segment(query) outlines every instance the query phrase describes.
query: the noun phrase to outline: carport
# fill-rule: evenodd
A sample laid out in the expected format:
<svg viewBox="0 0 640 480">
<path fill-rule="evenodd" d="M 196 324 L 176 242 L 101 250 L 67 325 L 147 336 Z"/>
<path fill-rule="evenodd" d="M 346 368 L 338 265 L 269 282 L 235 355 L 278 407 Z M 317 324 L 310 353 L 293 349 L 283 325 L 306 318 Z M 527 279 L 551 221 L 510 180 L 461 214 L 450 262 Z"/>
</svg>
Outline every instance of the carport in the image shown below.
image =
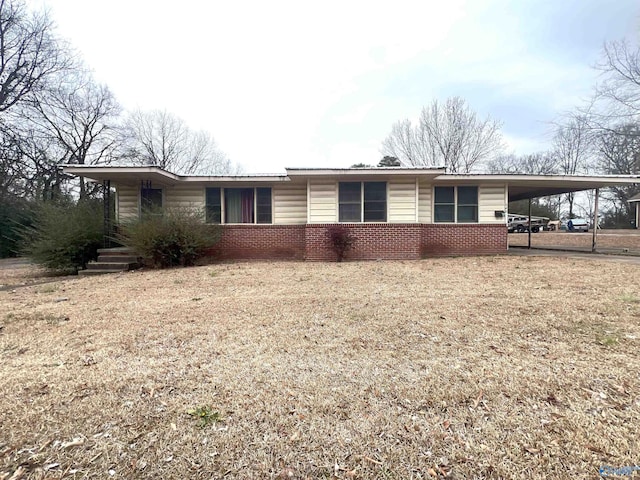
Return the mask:
<svg viewBox="0 0 640 480">
<path fill-rule="evenodd" d="M 597 251 L 598 230 L 597 226 L 600 190 L 607 187 L 630 185 L 640 184 L 640 175 L 605 175 L 601 176 L 571 175 L 517 175 L 507 174 L 473 175 L 466 175 L 472 181 L 487 185 L 506 183 L 508 202 L 523 200 L 528 200 L 529 212 L 528 210 L 529 220 L 531 216 L 531 199 L 555 195 L 593 190 L 595 195 L 594 206 L 594 225 L 591 244 L 591 252 Z M 531 228 L 528 228 L 528 240 L 526 248 L 531 249 Z M 640 202 L 640 195 L 633 198 L 633 202 Z M 465 175 L 455 175 L 459 179 L 464 178 Z"/>
</svg>

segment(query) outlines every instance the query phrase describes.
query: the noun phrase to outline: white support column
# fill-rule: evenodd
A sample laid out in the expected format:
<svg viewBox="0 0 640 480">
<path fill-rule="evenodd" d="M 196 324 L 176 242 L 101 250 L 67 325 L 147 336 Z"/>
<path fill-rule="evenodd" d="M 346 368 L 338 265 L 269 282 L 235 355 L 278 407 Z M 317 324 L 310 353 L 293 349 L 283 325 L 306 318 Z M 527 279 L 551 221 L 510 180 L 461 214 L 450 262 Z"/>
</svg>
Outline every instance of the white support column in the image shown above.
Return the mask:
<svg viewBox="0 0 640 480">
<path fill-rule="evenodd" d="M 599 215 L 598 208 L 599 192 L 599 188 L 596 188 L 595 191 L 594 214 L 594 221 L 592 241 L 592 252 L 596 252 L 597 244 L 597 233 L 599 226 Z"/>
</svg>

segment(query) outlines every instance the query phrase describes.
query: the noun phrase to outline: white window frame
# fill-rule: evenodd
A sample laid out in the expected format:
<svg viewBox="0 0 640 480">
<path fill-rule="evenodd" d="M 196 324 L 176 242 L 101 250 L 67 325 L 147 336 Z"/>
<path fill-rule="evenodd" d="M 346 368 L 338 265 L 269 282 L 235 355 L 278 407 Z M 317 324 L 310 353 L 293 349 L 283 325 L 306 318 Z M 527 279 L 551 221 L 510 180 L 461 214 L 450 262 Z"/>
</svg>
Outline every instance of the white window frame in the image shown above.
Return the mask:
<svg viewBox="0 0 640 480">
<path fill-rule="evenodd" d="M 382 223 L 389 223 L 389 182 L 385 180 L 355 181 L 343 180 L 345 181 L 338 181 L 336 185 L 336 205 L 337 209 L 336 214 L 338 223 L 346 223 L 344 224 L 355 223 L 371 224 Z M 364 221 L 364 183 L 385 183 L 385 221 Z M 360 220 L 356 222 L 354 221 L 340 221 L 340 183 L 360 183 Z"/>
<path fill-rule="evenodd" d="M 235 186 L 231 187 L 215 186 L 205 187 L 203 193 L 205 210 L 207 207 L 207 193 L 206 195 L 207 188 L 218 188 L 220 191 L 220 206 L 221 210 L 220 215 L 221 219 L 221 223 L 210 223 L 206 222 L 206 211 L 205 214 L 205 223 L 213 225 L 274 225 L 275 210 L 274 205 L 274 190 L 272 186 Z M 225 212 L 226 208 L 225 201 L 225 189 L 247 189 L 250 188 L 254 190 L 253 200 L 254 221 L 250 223 L 227 223 Z M 257 223 L 257 188 L 268 188 L 271 192 L 271 223 Z"/>
<path fill-rule="evenodd" d="M 444 224 L 467 224 L 471 225 L 479 223 L 480 211 L 480 187 L 477 185 L 434 185 L 432 192 L 432 218 L 433 223 Z M 474 221 L 470 221 L 458 222 L 458 209 L 459 205 L 458 200 L 458 187 L 475 187 L 477 194 L 477 201 L 476 205 L 477 211 L 477 219 Z M 436 221 L 436 188 L 454 188 L 454 222 L 444 222 Z"/>
</svg>

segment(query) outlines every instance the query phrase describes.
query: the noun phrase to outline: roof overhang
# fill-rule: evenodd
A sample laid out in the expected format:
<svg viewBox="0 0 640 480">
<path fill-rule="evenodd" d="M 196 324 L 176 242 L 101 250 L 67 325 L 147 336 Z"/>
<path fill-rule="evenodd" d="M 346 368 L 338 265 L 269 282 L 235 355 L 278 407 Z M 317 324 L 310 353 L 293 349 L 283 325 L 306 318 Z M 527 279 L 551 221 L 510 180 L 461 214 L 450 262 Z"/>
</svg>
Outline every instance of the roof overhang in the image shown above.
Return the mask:
<svg viewBox="0 0 640 480">
<path fill-rule="evenodd" d="M 640 202 L 640 194 L 638 194 L 629 199 L 628 202 L 631 203 Z"/>
<path fill-rule="evenodd" d="M 409 176 L 413 177 L 417 176 L 428 179 L 432 179 L 445 173 L 445 168 L 405 167 L 368 167 L 366 168 L 286 168 L 286 172 L 290 178 L 334 178 L 338 177 L 341 179 L 357 178 L 358 180 L 367 179 L 382 179 L 392 177 L 396 177 Z"/>
<path fill-rule="evenodd" d="M 445 184 L 458 184 L 466 182 L 477 184 L 486 184 L 507 185 L 508 189 L 509 202 L 520 200 L 595 189 L 614 186 L 640 184 L 640 175 L 616 175 L 600 176 L 544 175 L 472 174 L 447 174 L 436 177 L 435 181 L 438 185 Z"/>
<path fill-rule="evenodd" d="M 99 166 L 77 165 L 62 165 L 63 173 L 84 177 L 97 182 L 110 181 L 116 184 L 127 185 L 134 185 L 146 180 L 161 186 L 172 186 L 179 183 L 202 184 L 214 182 L 253 183 L 269 182 L 270 183 L 290 180 L 286 175 L 243 175 L 221 176 L 185 176 L 177 175 L 155 166 Z"/>
</svg>

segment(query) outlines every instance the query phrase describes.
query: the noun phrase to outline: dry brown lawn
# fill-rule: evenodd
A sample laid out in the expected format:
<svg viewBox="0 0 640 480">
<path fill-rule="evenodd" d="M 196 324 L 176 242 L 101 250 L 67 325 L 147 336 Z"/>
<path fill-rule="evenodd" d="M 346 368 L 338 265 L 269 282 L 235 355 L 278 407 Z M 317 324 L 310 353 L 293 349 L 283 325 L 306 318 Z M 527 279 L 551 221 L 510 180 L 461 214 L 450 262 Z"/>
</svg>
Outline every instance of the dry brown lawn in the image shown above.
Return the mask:
<svg viewBox="0 0 640 480">
<path fill-rule="evenodd" d="M 72 279 L 0 292 L 0 479 L 115 478 L 297 478 L 414 479 L 435 478 L 598 478 L 599 466 L 623 467 L 640 464 L 640 356 L 640 282 L 637 265 L 578 259 L 522 257 L 480 257 L 398 262 L 304 263 L 242 263 Z"/>
<path fill-rule="evenodd" d="M 546 232 L 532 233 L 532 247 L 554 246 L 565 247 L 575 247 L 590 251 L 592 246 L 593 235 L 592 231 L 586 233 L 570 232 Z M 602 249 L 622 252 L 626 250 L 632 252 L 640 252 L 640 230 L 603 230 L 598 232 L 597 239 L 597 247 Z M 509 235 L 509 246 L 526 246 L 528 241 L 528 235 L 525 233 L 514 233 Z"/>
</svg>

